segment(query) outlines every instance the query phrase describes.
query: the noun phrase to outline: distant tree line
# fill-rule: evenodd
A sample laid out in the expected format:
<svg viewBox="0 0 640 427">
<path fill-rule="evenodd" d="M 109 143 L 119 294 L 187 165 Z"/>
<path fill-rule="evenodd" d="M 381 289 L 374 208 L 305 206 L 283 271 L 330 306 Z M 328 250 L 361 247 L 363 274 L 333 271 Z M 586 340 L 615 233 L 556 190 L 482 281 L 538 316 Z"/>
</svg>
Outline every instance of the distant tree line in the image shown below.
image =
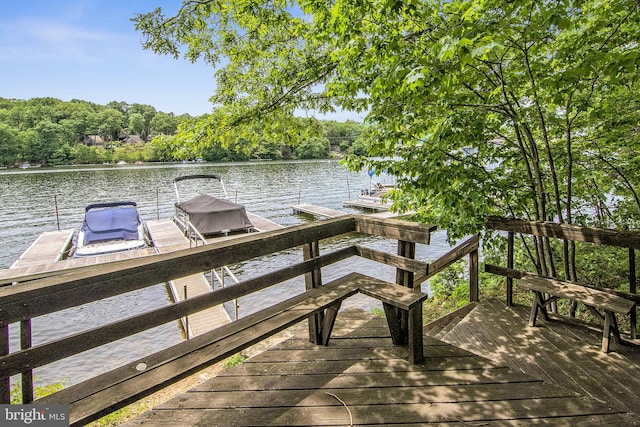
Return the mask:
<svg viewBox="0 0 640 427">
<path fill-rule="evenodd" d="M 301 140 L 281 142 L 264 135 L 260 137 L 262 143 L 249 149 L 243 144 L 240 132 L 229 144 L 229 131 L 223 144 L 214 129 L 206 129 L 207 123 L 213 124 L 210 115 L 195 117 L 162 112 L 149 105 L 113 101 L 104 106 L 81 100 L 64 101 L 54 98 L 35 98 L 28 100 L 0 99 L 0 166 L 16 167 L 25 164 L 52 166 L 67 164 L 96 164 L 123 161 L 174 161 L 202 159 L 211 161 L 244 160 L 255 158 L 270 159 L 327 158 L 338 153 L 364 153 L 364 146 L 356 141 L 362 132 L 362 125 L 355 122 L 318 121 L 314 119 L 295 119 L 299 135 L 305 135 Z"/>
</svg>

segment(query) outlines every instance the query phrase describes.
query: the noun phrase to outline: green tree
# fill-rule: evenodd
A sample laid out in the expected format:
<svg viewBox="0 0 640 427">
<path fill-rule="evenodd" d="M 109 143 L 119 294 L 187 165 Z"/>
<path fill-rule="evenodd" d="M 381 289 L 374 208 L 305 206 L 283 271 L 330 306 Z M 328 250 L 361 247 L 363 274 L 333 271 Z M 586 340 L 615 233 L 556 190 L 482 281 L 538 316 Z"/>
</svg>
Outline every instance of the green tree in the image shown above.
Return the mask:
<svg viewBox="0 0 640 427">
<path fill-rule="evenodd" d="M 0 165 L 7 165 L 19 159 L 22 149 L 22 141 L 19 132 L 6 124 L 0 123 Z"/>
<path fill-rule="evenodd" d="M 294 152 L 297 157 L 301 159 L 318 159 L 325 158 L 329 155 L 330 149 L 330 144 L 328 138 L 318 137 L 313 137 L 304 140 L 299 144 L 296 147 Z"/>
<path fill-rule="evenodd" d="M 297 109 L 367 111 L 367 156 L 350 155 L 348 163 L 353 170 L 384 169 L 397 177 L 398 190 L 392 195 L 395 209 L 415 212 L 418 218 L 447 229 L 451 239 L 480 230 L 487 215 L 511 216 L 564 223 L 592 222 L 599 217 L 588 215 L 606 195 L 614 194 L 625 201 L 632 200 L 633 161 L 624 161 L 629 167 L 615 169 L 615 161 L 639 151 L 630 126 L 613 141 L 601 132 L 624 111 L 617 98 L 638 99 L 640 21 L 638 0 L 438 0 L 318 2 L 314 0 L 284 1 L 237 0 L 185 2 L 174 17 L 165 17 L 160 8 L 135 18 L 136 28 L 149 37 L 145 46 L 157 52 L 205 60 L 220 67 L 213 102 L 225 110 L 218 122 L 227 127 L 252 121 L 273 132 Z M 553 270 L 544 242 L 537 242 L 535 263 L 544 274 Z M 624 222 L 636 228 L 640 222 L 639 204 L 629 203 Z M 609 222 L 623 218 L 609 215 Z"/>
<path fill-rule="evenodd" d="M 100 125 L 97 132 L 107 141 L 112 141 L 117 140 L 119 132 L 124 126 L 125 115 L 121 112 L 112 108 L 103 109 L 99 114 L 99 119 Z"/>
<path fill-rule="evenodd" d="M 134 103 L 129 107 L 128 112 L 130 116 L 136 114 L 140 114 L 143 119 L 143 123 L 142 130 L 138 132 L 142 137 L 144 139 L 146 139 L 150 132 L 150 124 L 154 117 L 156 116 L 157 112 L 155 108 L 151 106 L 142 104 Z"/>
<path fill-rule="evenodd" d="M 177 129 L 179 123 L 179 119 L 172 115 L 167 113 L 159 112 L 152 118 L 149 125 L 150 127 L 150 132 L 153 134 L 161 134 L 170 135 L 174 133 Z"/>
<path fill-rule="evenodd" d="M 139 135 L 141 135 L 146 131 L 146 127 L 145 120 L 143 115 L 139 113 L 132 113 L 129 117 L 129 130 Z"/>
<path fill-rule="evenodd" d="M 47 121 L 42 121 L 25 133 L 25 138 L 26 144 L 24 158 L 30 162 L 44 164 L 55 163 L 54 158 L 54 153 L 72 138 L 67 129 L 58 124 Z M 58 152 L 58 157 L 61 155 Z"/>
<path fill-rule="evenodd" d="M 343 152 L 347 152 L 354 142 L 363 133 L 363 125 L 354 121 L 350 120 L 343 123 L 332 120 L 321 122 L 324 129 L 324 136 L 329 139 L 331 145 Z"/>
</svg>

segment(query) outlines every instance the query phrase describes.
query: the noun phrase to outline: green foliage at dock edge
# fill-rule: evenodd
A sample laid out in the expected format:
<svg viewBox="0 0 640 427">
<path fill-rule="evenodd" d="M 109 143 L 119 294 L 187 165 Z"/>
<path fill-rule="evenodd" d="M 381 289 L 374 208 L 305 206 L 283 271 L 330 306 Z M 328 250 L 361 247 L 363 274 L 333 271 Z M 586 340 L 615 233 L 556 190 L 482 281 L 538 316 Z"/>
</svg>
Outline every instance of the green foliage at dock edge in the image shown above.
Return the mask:
<svg viewBox="0 0 640 427">
<path fill-rule="evenodd" d="M 215 1 L 185 2 L 174 16 L 165 16 L 160 8 L 134 18 L 135 26 L 145 37 L 145 47 L 158 53 L 207 62 L 217 67 L 217 87 L 211 99 L 217 108 L 207 124 L 196 123 L 196 131 L 207 132 L 226 145 L 243 144 L 250 149 L 260 143 L 252 129 L 296 141 L 304 132 L 292 122 L 295 110 L 331 111 L 336 108 L 367 113 L 367 156 L 351 155 L 347 163 L 355 170 L 385 170 L 397 176 L 399 189 L 392 197 L 396 209 L 415 211 L 418 218 L 446 229 L 452 239 L 481 230 L 485 217 L 489 214 L 560 222 L 636 227 L 640 216 L 637 193 L 640 104 L 638 85 L 640 25 L 637 0 L 383 0 Z"/>
</svg>

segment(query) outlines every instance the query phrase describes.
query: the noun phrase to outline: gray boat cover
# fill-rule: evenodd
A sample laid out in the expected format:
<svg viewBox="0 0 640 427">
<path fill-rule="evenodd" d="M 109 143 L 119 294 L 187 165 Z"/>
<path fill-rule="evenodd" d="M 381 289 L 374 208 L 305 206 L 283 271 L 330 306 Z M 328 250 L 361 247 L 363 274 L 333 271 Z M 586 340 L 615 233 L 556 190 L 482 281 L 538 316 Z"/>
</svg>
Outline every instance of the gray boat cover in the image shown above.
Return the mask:
<svg viewBox="0 0 640 427">
<path fill-rule="evenodd" d="M 176 205 L 176 206 L 189 215 L 189 220 L 202 235 L 218 234 L 224 232 L 229 232 L 245 230 L 247 231 L 254 227 L 248 217 L 244 206 L 223 199 L 219 199 L 209 195 L 200 195 Z"/>
</svg>

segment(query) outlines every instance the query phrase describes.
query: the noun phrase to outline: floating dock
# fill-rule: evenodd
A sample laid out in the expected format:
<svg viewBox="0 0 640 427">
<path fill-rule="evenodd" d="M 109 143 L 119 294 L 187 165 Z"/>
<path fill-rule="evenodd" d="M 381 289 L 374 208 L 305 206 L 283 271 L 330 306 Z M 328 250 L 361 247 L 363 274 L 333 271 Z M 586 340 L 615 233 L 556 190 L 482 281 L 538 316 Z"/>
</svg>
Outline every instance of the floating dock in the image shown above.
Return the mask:
<svg viewBox="0 0 640 427">
<path fill-rule="evenodd" d="M 291 206 L 295 214 L 296 213 L 301 213 L 311 215 L 318 218 L 330 219 L 346 215 L 350 214 L 349 213 L 342 211 L 324 207 L 311 204 L 299 204 L 297 205 L 293 205 Z M 373 217 L 388 218 L 394 218 L 400 216 L 394 212 L 385 211 L 374 213 L 369 215 Z"/>
<path fill-rule="evenodd" d="M 179 227 L 170 219 L 146 221 L 153 247 L 87 257 L 65 259 L 72 245 L 74 230 L 51 231 L 42 233 L 14 263 L 10 268 L 0 270 L 0 286 L 16 283 L 18 278 L 22 282 L 65 273 L 90 265 L 102 264 L 131 258 L 151 256 L 161 253 L 166 253 L 191 247 L 192 244 Z M 190 315 L 182 320 L 184 329 L 189 338 L 193 337 L 232 321 L 224 307 L 220 305 Z M 169 287 L 174 301 L 178 302 L 188 298 L 212 291 L 211 285 L 204 274 L 201 273 L 171 281 Z M 259 232 L 284 228 L 277 223 L 248 212 L 248 217 Z M 208 243 L 239 237 L 245 234 L 208 239 Z"/>
<path fill-rule="evenodd" d="M 311 215 L 317 217 L 329 219 L 347 215 L 348 213 L 341 211 L 311 204 L 298 204 L 291 206 L 295 214 L 296 213 L 302 213 Z"/>
<path fill-rule="evenodd" d="M 53 231 L 42 233 L 18 259 L 13 264 L 10 268 L 26 267 L 46 263 L 54 263 L 63 259 L 66 253 L 71 246 L 74 230 L 61 230 L 59 231 Z"/>
<path fill-rule="evenodd" d="M 284 228 L 283 226 L 265 218 L 259 216 L 250 212 L 247 212 L 247 216 L 254 226 L 259 232 L 271 231 L 274 230 Z"/>
<path fill-rule="evenodd" d="M 78 258 L 61 259 L 67 254 L 71 247 L 74 230 L 43 232 L 31 245 L 14 263 L 10 268 L 0 270 L 0 286 L 14 283 L 18 277 L 23 282 L 65 273 L 87 266 L 100 264 L 156 254 L 155 249 L 151 247 L 109 254 Z"/>
<path fill-rule="evenodd" d="M 370 210 L 379 211 L 379 212 L 384 211 L 388 211 L 390 206 L 388 204 L 365 201 L 359 200 L 351 200 L 347 201 L 344 201 L 343 204 L 344 207 L 352 207 Z"/>
</svg>

